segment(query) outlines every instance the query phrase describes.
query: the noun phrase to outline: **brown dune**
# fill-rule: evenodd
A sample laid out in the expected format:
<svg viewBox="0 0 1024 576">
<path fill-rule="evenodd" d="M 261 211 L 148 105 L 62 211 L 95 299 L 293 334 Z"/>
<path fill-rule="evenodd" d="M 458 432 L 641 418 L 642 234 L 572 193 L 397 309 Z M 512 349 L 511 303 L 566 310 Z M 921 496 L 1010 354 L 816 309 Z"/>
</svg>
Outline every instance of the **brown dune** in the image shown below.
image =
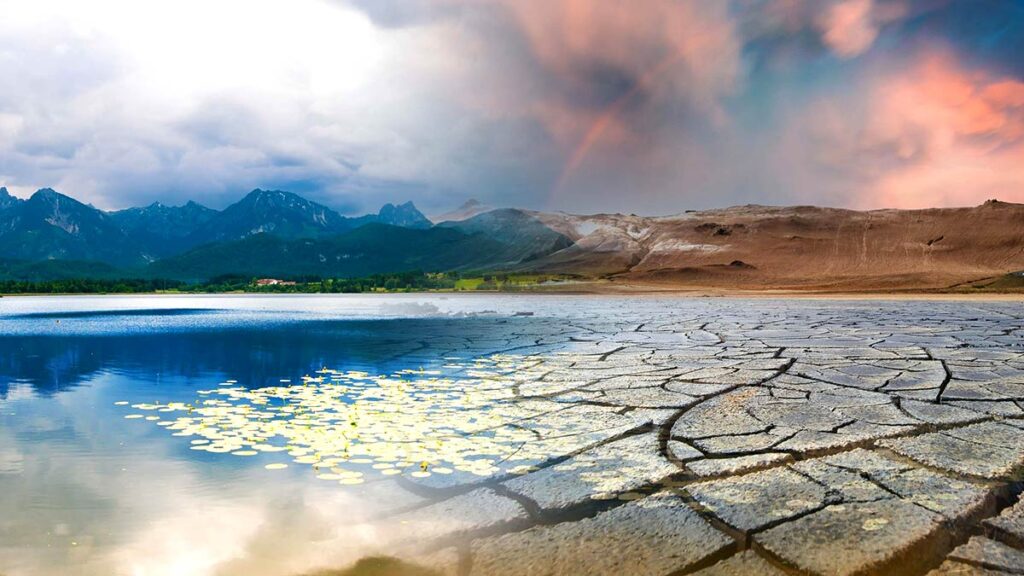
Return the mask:
<svg viewBox="0 0 1024 576">
<path fill-rule="evenodd" d="M 850 290 L 913 290 L 945 288 L 1024 270 L 1024 205 L 990 201 L 973 208 L 859 211 L 805 206 L 791 207 L 742 206 L 659 218 L 616 215 L 575 216 L 563 214 L 532 213 L 548 226 L 576 241 L 574 245 L 528 265 L 534 270 L 596 276 L 631 281 L 745 289 Z"/>
</svg>

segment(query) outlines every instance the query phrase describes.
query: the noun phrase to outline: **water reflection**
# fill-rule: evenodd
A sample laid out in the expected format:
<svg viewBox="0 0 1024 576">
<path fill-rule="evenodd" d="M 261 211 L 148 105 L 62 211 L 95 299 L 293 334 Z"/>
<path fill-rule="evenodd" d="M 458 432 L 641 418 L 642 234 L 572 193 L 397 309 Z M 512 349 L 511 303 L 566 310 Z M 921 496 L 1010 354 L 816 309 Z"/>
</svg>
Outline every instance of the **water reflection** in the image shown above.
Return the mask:
<svg viewBox="0 0 1024 576">
<path fill-rule="evenodd" d="M 194 403 L 199 393 L 228 380 L 236 381 L 240 391 L 302 382 L 302 377 L 328 366 L 384 374 L 440 368 L 452 357 L 468 358 L 534 344 L 539 337 L 529 329 L 509 330 L 509 321 L 525 328 L 529 320 L 501 318 L 421 318 L 331 321 L 253 314 L 237 322 L 221 322 L 230 311 L 207 312 L 207 306 L 196 306 L 172 319 L 148 313 L 98 314 L 56 309 L 43 316 L 9 314 L 1 320 L 7 334 L 0 334 L 0 572 L 8 576 L 65 575 L 273 575 L 297 573 L 319 566 L 341 565 L 382 543 L 374 521 L 383 512 L 416 506 L 421 500 L 385 477 L 351 489 L 317 479 L 308 466 L 268 472 L 258 460 L 191 449 L 190 439 L 174 436 L 150 421 L 123 418 L 133 408 L 114 404 L 123 401 L 140 404 Z M 186 322 L 169 331 L 142 329 L 156 322 Z M 88 329 L 75 329 L 76 323 L 88 323 Z"/>
<path fill-rule="evenodd" d="M 409 365 L 437 365 L 445 353 L 471 355 L 515 344 L 503 338 L 495 342 L 494 337 L 508 332 L 507 319 L 456 318 L 359 321 L 257 322 L 246 328 L 213 328 L 161 333 L 52 336 L 48 335 L 0 335 L 0 397 L 6 396 L 13 382 L 24 382 L 41 394 L 49 394 L 75 386 L 103 371 L 156 383 L 166 378 L 187 380 L 229 378 L 253 388 L 276 384 L 283 378 L 298 378 L 326 366 L 383 372 Z"/>
</svg>

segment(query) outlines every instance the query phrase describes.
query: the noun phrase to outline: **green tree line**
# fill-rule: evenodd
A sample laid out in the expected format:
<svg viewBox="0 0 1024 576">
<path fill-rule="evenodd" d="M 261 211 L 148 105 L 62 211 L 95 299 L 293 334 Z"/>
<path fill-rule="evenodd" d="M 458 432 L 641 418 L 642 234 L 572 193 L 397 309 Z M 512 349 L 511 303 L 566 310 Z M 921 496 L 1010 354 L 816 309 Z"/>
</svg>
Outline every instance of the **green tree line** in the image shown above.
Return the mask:
<svg viewBox="0 0 1024 576">
<path fill-rule="evenodd" d="M 457 272 L 426 273 L 421 270 L 395 273 L 384 273 L 358 278 L 291 277 L 280 279 L 280 283 L 260 285 L 257 278 L 233 274 L 219 276 L 200 283 L 188 283 L 176 280 L 131 278 L 125 279 L 65 279 L 42 281 L 0 280 L 0 294 L 110 294 L 166 292 L 197 293 L 221 293 L 234 292 L 257 293 L 335 293 L 402 292 L 440 290 L 514 290 L 548 280 L 549 276 L 534 276 L 514 277 L 507 274 L 487 274 L 464 278 Z"/>
<path fill-rule="evenodd" d="M 176 290 L 186 287 L 185 283 L 173 280 L 155 279 L 62 279 L 60 280 L 40 281 L 0 280 L 0 293 L 9 294 L 80 294 L 103 293 L 141 293 Z"/>
</svg>

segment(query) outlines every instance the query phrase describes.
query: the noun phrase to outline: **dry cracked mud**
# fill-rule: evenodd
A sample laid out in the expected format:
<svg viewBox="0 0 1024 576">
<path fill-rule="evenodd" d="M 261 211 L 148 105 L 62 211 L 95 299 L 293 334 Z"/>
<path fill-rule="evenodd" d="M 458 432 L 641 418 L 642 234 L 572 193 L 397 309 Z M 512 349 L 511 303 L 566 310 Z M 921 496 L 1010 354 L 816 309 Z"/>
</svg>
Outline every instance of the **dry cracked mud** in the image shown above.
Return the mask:
<svg viewBox="0 0 1024 576">
<path fill-rule="evenodd" d="M 624 308 L 587 321 L 566 321 L 533 340 L 518 334 L 515 353 L 536 362 L 517 379 L 514 400 L 529 408 L 514 425 L 536 430 L 536 443 L 547 443 L 551 420 L 581 417 L 577 442 L 559 441 L 566 453 L 533 462 L 527 474 L 493 476 L 443 484 L 402 478 L 399 483 L 426 503 L 389 518 L 408 536 L 410 556 L 450 575 L 650 574 L 701 575 L 1024 574 L 1024 503 L 1019 503 L 1024 465 L 1024 306 L 1004 303 L 913 303 L 847 306 L 826 303 L 776 304 L 736 302 L 672 314 L 649 314 Z"/>
<path fill-rule="evenodd" d="M 1019 502 L 1024 468 L 1024 307 L 1015 303 L 866 303 L 732 301 L 670 309 L 624 300 L 621 308 L 605 309 L 595 317 L 509 322 L 510 340 L 494 344 L 495 352 L 521 354 L 530 367 L 515 374 L 514 400 L 523 407 L 507 425 L 533 431 L 535 444 L 555 443 L 564 453 L 539 450 L 527 473 L 398 480 L 423 503 L 388 517 L 407 542 L 407 555 L 451 575 L 527 574 L 762 575 L 806 574 L 844 576 L 875 574 L 1024 574 L 1024 503 Z M 571 432 L 555 423 L 576 422 Z"/>
</svg>

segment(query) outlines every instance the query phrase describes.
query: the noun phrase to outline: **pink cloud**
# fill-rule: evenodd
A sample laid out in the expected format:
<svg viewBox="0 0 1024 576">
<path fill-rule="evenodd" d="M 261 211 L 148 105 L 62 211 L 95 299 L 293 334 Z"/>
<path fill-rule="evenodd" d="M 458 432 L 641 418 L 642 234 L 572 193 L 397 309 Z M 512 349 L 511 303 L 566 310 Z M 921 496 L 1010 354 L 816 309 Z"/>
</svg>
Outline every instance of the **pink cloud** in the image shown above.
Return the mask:
<svg viewBox="0 0 1024 576">
<path fill-rule="evenodd" d="M 880 179 L 875 187 L 862 197 L 856 206 L 871 208 L 877 207 L 918 208 L 945 206 L 973 206 L 991 198 L 1018 203 L 1024 202 L 1024 174 L 1021 169 L 1024 164 L 1024 147 L 1018 146 L 997 152 L 983 153 L 971 148 L 953 148 L 947 151 L 935 162 L 924 165 L 917 165 L 893 172 Z"/>
<path fill-rule="evenodd" d="M 946 54 L 931 53 L 917 60 L 911 67 L 873 80 L 874 84 L 854 103 L 831 100 L 817 103 L 805 118 L 805 127 L 815 152 L 814 161 L 841 174 L 846 183 L 847 204 L 860 208 L 974 205 L 991 198 L 1024 203 L 1024 83 L 964 67 Z"/>
<path fill-rule="evenodd" d="M 849 0 L 832 5 L 824 14 L 821 23 L 823 30 L 823 40 L 835 53 L 843 57 L 851 57 L 862 53 L 872 45 L 879 32 L 877 25 L 872 16 L 872 9 L 874 5 L 873 0 Z"/>
</svg>

